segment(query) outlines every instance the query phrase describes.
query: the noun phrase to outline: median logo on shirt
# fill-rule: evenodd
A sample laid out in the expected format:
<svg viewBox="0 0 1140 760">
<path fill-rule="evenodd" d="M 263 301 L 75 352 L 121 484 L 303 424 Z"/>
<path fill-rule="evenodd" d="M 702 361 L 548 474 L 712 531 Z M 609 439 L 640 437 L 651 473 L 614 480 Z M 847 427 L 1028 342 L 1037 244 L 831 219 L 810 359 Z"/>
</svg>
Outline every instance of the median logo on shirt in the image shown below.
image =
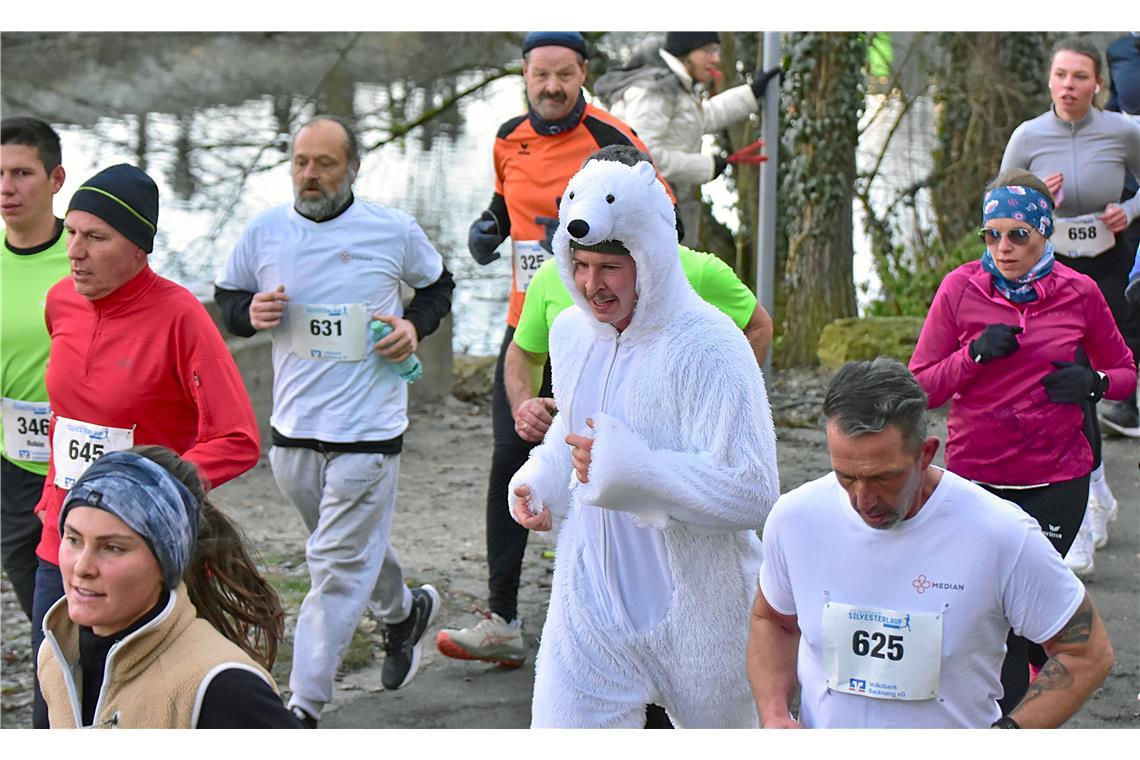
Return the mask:
<svg viewBox="0 0 1140 760">
<path fill-rule="evenodd" d="M 346 250 L 339 252 L 338 257 L 342 263 L 348 264 L 351 260 L 366 261 L 373 261 L 375 257 L 364 254 L 351 253 Z"/>
<path fill-rule="evenodd" d="M 964 584 L 951 582 L 937 581 L 930 579 L 924 574 L 921 574 L 912 581 L 912 585 L 918 594 L 923 594 L 932 589 L 955 591 L 963 591 L 965 587 Z"/>
</svg>

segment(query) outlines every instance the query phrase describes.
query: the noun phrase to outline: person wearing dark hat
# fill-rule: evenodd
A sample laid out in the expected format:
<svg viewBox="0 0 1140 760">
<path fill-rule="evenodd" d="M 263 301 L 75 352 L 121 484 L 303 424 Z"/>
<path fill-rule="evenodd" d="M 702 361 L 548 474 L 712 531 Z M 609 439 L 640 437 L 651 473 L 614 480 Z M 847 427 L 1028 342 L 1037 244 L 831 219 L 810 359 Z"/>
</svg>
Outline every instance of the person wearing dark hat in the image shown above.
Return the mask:
<svg viewBox="0 0 1140 760">
<path fill-rule="evenodd" d="M 111 452 L 92 465 L 73 486 L 63 504 L 58 523 L 64 542 L 59 553 L 66 595 L 53 606 L 45 620 L 46 639 L 38 654 L 38 669 L 52 727 L 183 728 L 303 728 L 299 721 L 284 707 L 268 669 L 273 663 L 251 640 L 271 639 L 273 652 L 282 629 L 280 601 L 252 563 L 239 532 L 207 502 L 203 504 L 193 466 L 162 447 L 140 447 L 136 450 Z M 216 602 L 266 616 L 240 616 L 246 627 L 225 626 L 232 640 L 199 614 L 200 605 Z M 272 596 L 269 604 L 241 605 L 250 593 Z M 222 592 L 214 596 L 202 592 L 215 586 Z M 210 568 L 225 567 L 225 573 L 211 573 Z"/>
<path fill-rule="evenodd" d="M 659 36 L 651 36 L 636 50 L 628 63 L 599 77 L 594 87 L 595 94 L 610 107 L 611 112 L 631 125 L 648 145 L 662 175 L 673 186 L 684 228 L 696 239 L 700 217 L 700 197 L 696 187 L 720 176 L 728 165 L 721 155 L 705 155 L 701 150 L 703 135 L 716 132 L 756 111 L 771 79 L 779 74 L 779 68 L 756 71 L 750 84 L 741 85 L 710 97 L 706 95 L 710 82 L 720 77 L 720 40 L 717 32 L 668 32 L 663 42 Z"/>
<path fill-rule="evenodd" d="M 260 440 L 256 421 L 243 381 L 222 338 L 200 301 L 189 290 L 156 274 L 148 265 L 148 255 L 153 249 L 159 214 L 159 194 L 154 181 L 137 167 L 121 163 L 99 172 L 75 190 L 65 218 L 71 274 L 52 287 L 46 298 L 45 320 L 52 344 L 45 382 L 53 415 L 50 428 L 51 458 L 42 496 L 35 509 L 43 520 L 33 606 L 33 634 L 39 643 L 42 616 L 64 592 L 58 564 L 60 508 L 72 485 L 99 456 L 137 444 L 165 445 L 196 465 L 208 487 L 215 487 L 250 469 L 260 457 Z M 47 725 L 41 702 L 32 719 L 37 728 Z"/>
<path fill-rule="evenodd" d="M 524 463 L 534 444 L 518 436 L 504 378 L 504 362 L 522 311 L 526 289 L 542 262 L 551 257 L 549 241 L 557 224 L 558 205 L 563 189 L 587 157 L 606 145 L 631 145 L 646 153 L 646 147 L 627 124 L 587 102 L 582 88 L 588 72 L 588 51 L 585 39 L 578 32 L 528 32 L 523 42 L 523 75 L 529 109 L 502 124 L 494 142 L 495 189 L 489 206 L 469 228 L 469 252 L 481 266 L 499 259 L 498 248 L 509 236 L 512 278 L 505 332 L 495 370 L 492 401 L 493 451 L 487 498 L 486 533 L 489 579 L 489 616 L 466 628 L 444 630 L 436 643 L 441 652 L 450 657 L 488 661 L 518 667 L 528 655 L 517 613 L 517 598 L 527 535 L 502 509 L 510 476 Z M 541 395 L 550 398 L 549 371 Z"/>
<path fill-rule="evenodd" d="M 53 212 L 53 200 L 65 181 L 59 136 L 49 124 L 31 116 L 4 118 L 0 130 L 0 215 L 5 223 L 0 254 L 0 365 L 3 431 L 0 464 L 0 559 L 23 612 L 31 619 L 37 560 L 35 553 L 42 527 L 33 510 L 42 492 L 50 451 L 48 436 L 50 410 L 43 378 L 51 341 L 44 326 L 44 301 L 47 291 L 69 272 L 63 223 Z"/>
</svg>

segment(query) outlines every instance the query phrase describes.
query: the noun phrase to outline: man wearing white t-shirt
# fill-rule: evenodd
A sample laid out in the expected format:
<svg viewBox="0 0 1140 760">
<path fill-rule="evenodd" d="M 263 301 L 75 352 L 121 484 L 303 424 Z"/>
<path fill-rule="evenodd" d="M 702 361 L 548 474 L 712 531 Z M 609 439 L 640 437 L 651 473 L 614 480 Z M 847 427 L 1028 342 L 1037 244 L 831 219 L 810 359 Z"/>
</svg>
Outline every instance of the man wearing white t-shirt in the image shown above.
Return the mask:
<svg viewBox="0 0 1140 760">
<path fill-rule="evenodd" d="M 331 699 L 335 674 L 366 605 L 386 627 L 386 654 L 381 681 L 389 691 L 409 684 L 419 664 L 420 641 L 439 608 L 438 594 L 429 584 L 409 591 L 389 537 L 396 497 L 402 435 L 407 426 L 407 387 L 394 365 L 408 357 L 449 311 L 454 283 L 441 258 L 415 220 L 402 212 L 353 199 L 352 187 L 360 166 L 358 141 L 350 125 L 335 116 L 318 116 L 299 128 L 291 143 L 295 204 L 274 208 L 258 216 L 245 230 L 215 285 L 228 330 L 244 337 L 266 329 L 272 335 L 274 372 L 271 465 L 279 488 L 299 510 L 309 530 L 306 557 L 312 583 L 300 609 L 294 641 L 290 707 L 306 725 L 314 727 L 324 705 Z M 393 332 L 373 344 L 369 327 L 372 318 L 389 324 Z M 405 311 L 400 296 L 401 281 L 415 289 L 415 295 Z"/>
<path fill-rule="evenodd" d="M 1112 648 L 1099 615 L 1083 587 L 1041 533 L 1037 523 L 1014 506 L 950 472 L 930 466 L 940 442 L 926 435 L 926 396 L 904 365 L 890 359 L 845 364 L 831 380 L 823 405 L 833 472 L 782 496 L 767 519 L 763 535 L 765 552 L 753 614 L 748 652 L 749 675 L 764 727 L 848 728 L 1057 727 L 1067 720 L 1103 681 L 1113 664 Z M 1017 633 L 1043 645 L 1050 658 L 1020 704 L 1004 717 L 997 706 L 1005 639 L 1011 627 Z M 797 685 L 801 688 L 799 720 L 789 714 Z"/>
</svg>

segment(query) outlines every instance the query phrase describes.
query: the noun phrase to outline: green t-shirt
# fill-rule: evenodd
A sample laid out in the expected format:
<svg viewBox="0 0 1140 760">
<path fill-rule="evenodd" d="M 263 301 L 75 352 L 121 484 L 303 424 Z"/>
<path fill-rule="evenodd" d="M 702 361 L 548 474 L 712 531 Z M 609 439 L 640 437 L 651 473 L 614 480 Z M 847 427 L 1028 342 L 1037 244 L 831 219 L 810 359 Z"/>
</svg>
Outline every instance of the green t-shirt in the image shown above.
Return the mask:
<svg viewBox="0 0 1140 760">
<path fill-rule="evenodd" d="M 45 324 L 45 301 L 48 290 L 57 282 L 71 272 L 66 252 L 66 235 L 60 226 L 57 239 L 45 248 L 36 252 L 14 253 L 7 243 L 6 232 L 0 237 L 0 364 L 0 393 L 6 399 L 41 402 L 48 400 L 44 379 L 45 369 L 50 350 L 50 339 Z M 14 464 L 30 472 L 46 476 L 48 463 L 18 461 L 9 456 L 0 437 L 0 453 Z"/>
<path fill-rule="evenodd" d="M 746 326 L 756 307 L 756 297 L 740 280 L 731 268 L 715 255 L 691 250 L 679 245 L 678 251 L 681 264 L 687 279 L 701 298 L 726 314 L 742 329 Z M 521 348 L 530 353 L 544 354 L 549 352 L 549 333 L 554 320 L 560 312 L 573 304 L 572 298 L 562 282 L 554 259 L 548 259 L 538 269 L 527 287 L 525 301 L 513 340 Z"/>
</svg>

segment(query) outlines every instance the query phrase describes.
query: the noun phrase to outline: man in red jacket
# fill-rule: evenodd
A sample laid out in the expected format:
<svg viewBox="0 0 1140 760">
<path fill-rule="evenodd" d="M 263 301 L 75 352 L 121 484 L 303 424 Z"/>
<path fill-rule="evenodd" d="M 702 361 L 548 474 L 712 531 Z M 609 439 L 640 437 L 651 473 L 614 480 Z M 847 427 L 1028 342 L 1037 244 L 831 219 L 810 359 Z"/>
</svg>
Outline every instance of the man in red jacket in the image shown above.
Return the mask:
<svg viewBox="0 0 1140 760">
<path fill-rule="evenodd" d="M 153 247 L 159 209 L 158 188 L 149 176 L 132 165 L 120 164 L 101 171 L 81 186 L 71 199 L 65 221 L 71 274 L 52 287 L 46 298 L 45 320 L 52 344 L 45 382 L 53 415 L 50 432 L 52 453 L 43 494 L 35 510 L 43 521 L 33 607 L 33 632 L 37 649 L 42 639 L 42 618 L 50 606 L 64 594 L 58 561 L 59 544 L 58 515 L 68 489 L 101 454 L 140 444 L 166 445 L 196 465 L 208 488 L 219 485 L 250 469 L 260 457 L 260 441 L 256 421 L 245 386 L 222 338 L 202 304 L 187 289 L 155 274 L 147 262 Z M 46 710 L 37 694 L 33 724 L 46 728 Z"/>
</svg>

